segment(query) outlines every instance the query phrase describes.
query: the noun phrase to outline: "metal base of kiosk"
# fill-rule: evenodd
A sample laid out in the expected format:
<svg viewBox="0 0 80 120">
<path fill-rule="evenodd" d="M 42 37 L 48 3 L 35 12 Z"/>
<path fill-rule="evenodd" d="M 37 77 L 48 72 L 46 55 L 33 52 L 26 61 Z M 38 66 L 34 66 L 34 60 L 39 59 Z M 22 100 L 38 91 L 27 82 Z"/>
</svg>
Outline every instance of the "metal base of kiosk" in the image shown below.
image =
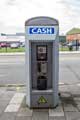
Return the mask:
<svg viewBox="0 0 80 120">
<path fill-rule="evenodd" d="M 59 105 L 57 104 L 59 103 L 55 103 L 54 100 L 53 96 L 53 92 L 50 88 L 49 90 L 32 90 L 31 104 L 31 107 L 29 106 L 31 108 L 54 108 Z M 57 101 L 58 101 L 58 100 L 57 99 Z"/>
</svg>

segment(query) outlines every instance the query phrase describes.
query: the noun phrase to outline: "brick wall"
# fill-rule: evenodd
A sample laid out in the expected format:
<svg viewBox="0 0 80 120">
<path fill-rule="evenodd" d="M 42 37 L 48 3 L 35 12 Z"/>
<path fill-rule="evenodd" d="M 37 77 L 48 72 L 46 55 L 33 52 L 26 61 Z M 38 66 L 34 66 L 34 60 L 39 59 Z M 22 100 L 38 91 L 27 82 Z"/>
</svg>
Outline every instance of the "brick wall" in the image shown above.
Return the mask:
<svg viewBox="0 0 80 120">
<path fill-rule="evenodd" d="M 80 42 L 80 34 L 74 34 L 70 35 L 66 35 L 66 41 L 69 42 L 75 40 L 79 40 Z"/>
</svg>

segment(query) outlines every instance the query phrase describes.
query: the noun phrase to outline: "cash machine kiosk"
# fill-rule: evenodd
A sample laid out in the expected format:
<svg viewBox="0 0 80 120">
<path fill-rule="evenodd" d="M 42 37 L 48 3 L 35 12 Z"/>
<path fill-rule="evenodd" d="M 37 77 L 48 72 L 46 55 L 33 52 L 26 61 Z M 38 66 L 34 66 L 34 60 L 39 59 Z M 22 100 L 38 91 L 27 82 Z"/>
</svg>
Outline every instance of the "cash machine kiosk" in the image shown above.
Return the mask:
<svg viewBox="0 0 80 120">
<path fill-rule="evenodd" d="M 30 19 L 25 22 L 25 39 L 26 49 L 25 58 L 26 58 L 25 62 L 26 74 L 25 73 L 26 78 L 27 88 L 26 87 L 27 92 L 26 97 L 26 104 L 31 108 L 52 108 L 57 106 L 58 104 L 59 99 L 58 98 L 58 88 L 59 70 L 59 53 L 58 49 L 59 35 L 59 28 L 58 21 L 55 19 L 50 17 L 46 17 L 42 16 L 44 17 L 38 17 L 32 18 Z"/>
</svg>

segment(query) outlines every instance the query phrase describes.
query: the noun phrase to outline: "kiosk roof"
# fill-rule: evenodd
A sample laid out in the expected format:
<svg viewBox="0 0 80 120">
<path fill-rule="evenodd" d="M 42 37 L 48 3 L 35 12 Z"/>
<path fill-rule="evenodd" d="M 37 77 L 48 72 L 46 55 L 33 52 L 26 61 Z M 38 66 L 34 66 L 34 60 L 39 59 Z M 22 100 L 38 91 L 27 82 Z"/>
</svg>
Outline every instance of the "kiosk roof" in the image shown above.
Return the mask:
<svg viewBox="0 0 80 120">
<path fill-rule="evenodd" d="M 46 26 L 46 25 L 48 26 L 51 25 L 49 26 L 58 25 L 58 21 L 55 19 L 50 17 L 42 16 L 40 17 L 34 17 L 30 19 L 25 22 L 25 26 Z"/>
</svg>

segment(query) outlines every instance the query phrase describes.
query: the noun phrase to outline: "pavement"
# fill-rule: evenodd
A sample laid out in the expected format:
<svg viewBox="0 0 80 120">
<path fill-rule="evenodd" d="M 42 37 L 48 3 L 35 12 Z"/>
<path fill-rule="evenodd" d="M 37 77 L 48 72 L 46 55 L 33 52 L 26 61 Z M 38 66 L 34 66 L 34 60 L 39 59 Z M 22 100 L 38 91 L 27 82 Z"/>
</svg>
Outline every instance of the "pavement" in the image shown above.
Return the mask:
<svg viewBox="0 0 80 120">
<path fill-rule="evenodd" d="M 62 83 L 60 83 L 59 86 L 59 91 L 60 95 L 59 97 L 60 101 L 59 99 L 59 104 L 56 108 L 52 109 L 29 109 L 26 104 L 26 88 L 25 86 L 15 87 L 17 86 L 12 86 L 0 87 L 0 120 L 80 120 L 80 84 L 75 84 L 69 85 Z"/>
</svg>

